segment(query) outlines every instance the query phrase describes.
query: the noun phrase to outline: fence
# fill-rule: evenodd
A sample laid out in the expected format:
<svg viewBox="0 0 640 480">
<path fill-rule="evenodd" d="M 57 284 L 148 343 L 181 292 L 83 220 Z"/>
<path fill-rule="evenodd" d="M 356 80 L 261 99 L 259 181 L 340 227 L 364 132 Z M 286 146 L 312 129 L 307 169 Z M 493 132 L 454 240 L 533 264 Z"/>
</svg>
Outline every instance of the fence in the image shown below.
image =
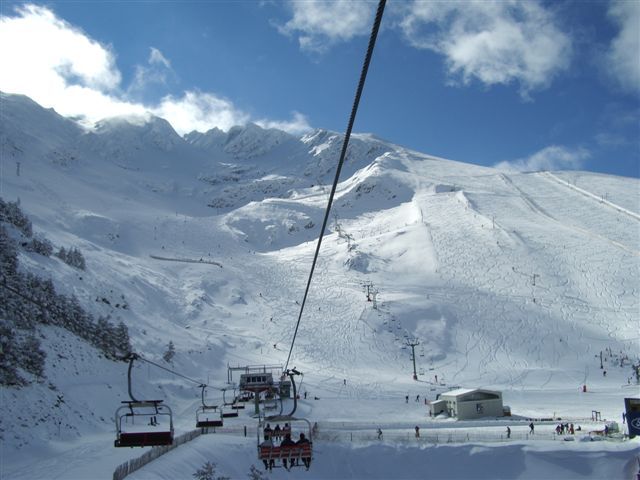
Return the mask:
<svg viewBox="0 0 640 480">
<path fill-rule="evenodd" d="M 566 436 L 577 440 L 589 435 L 589 426 L 580 432 L 570 436 L 556 434 L 554 430 L 555 422 L 545 421 L 541 424 L 536 424 L 536 434 L 528 433 L 528 426 L 524 424 L 525 431 L 513 425 L 519 422 L 513 422 L 511 436 L 507 437 L 503 422 L 497 422 L 489 423 L 482 427 L 469 427 L 473 422 L 462 423 L 468 428 L 461 426 L 457 428 L 432 428 L 421 426 L 419 437 L 415 437 L 414 424 L 403 423 L 385 424 L 346 422 L 321 422 L 318 429 L 314 434 L 314 441 L 331 442 L 348 442 L 366 444 L 379 442 L 397 445 L 417 445 L 480 442 L 502 442 L 552 440 L 563 440 Z M 200 430 L 193 430 L 175 438 L 172 446 L 154 447 L 148 452 L 117 467 L 113 475 L 113 480 L 121 480 L 150 462 L 180 445 L 190 441 L 202 434 Z M 209 429 L 210 433 L 255 437 L 257 427 L 231 426 Z M 383 429 L 382 438 L 378 438 L 376 431 L 379 426 Z"/>
<path fill-rule="evenodd" d="M 420 423 L 419 437 L 415 435 L 415 423 L 401 422 L 388 423 L 354 422 L 320 422 L 318 430 L 314 436 L 316 440 L 328 442 L 341 442 L 366 444 L 374 442 L 407 445 L 465 443 L 482 442 L 497 443 L 519 441 L 540 441 L 572 439 L 579 440 L 584 436 L 589 436 L 589 431 L 604 427 L 600 423 L 588 421 L 582 424 L 583 429 L 575 432 L 575 435 L 558 435 L 555 430 L 558 423 L 549 419 L 528 419 L 522 420 L 512 419 L 508 423 L 503 419 L 492 421 L 485 421 L 481 423 L 473 421 L 458 421 L 453 425 L 447 425 L 440 422 Z M 528 425 L 531 420 L 535 421 L 535 433 L 531 433 Z M 378 439 L 377 428 L 382 428 L 382 438 Z M 511 428 L 510 436 L 507 436 L 506 426 Z"/>
<path fill-rule="evenodd" d="M 506 433 L 490 432 L 448 431 L 441 429 L 435 431 L 431 430 L 421 429 L 419 437 L 416 437 L 414 432 L 388 430 L 384 431 L 380 440 L 375 432 L 351 431 L 319 431 L 315 437 L 317 441 L 334 442 L 346 442 L 366 444 L 376 442 L 388 443 L 398 445 L 442 444 L 478 442 L 503 442 L 539 440 L 557 440 L 558 436 L 550 433 L 536 434 L 531 434 L 513 431 L 508 439 Z"/>
<path fill-rule="evenodd" d="M 118 466 L 113 474 L 113 480 L 121 480 L 131 473 L 136 471 L 145 465 L 181 445 L 192 440 L 201 435 L 201 430 L 194 430 L 178 436 L 174 440 L 172 445 L 154 447 L 139 457 L 128 461 Z"/>
</svg>

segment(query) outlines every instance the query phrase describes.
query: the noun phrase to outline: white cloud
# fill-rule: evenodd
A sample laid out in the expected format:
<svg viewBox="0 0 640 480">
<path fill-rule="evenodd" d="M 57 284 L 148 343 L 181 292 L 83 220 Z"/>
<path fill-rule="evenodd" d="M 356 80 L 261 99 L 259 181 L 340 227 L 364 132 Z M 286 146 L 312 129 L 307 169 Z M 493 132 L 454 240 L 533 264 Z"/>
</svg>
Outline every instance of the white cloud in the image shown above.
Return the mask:
<svg viewBox="0 0 640 480">
<path fill-rule="evenodd" d="M 169 75 L 175 75 L 170 62 L 159 49 L 151 47 L 146 66 L 138 66 L 130 88 L 122 88 L 122 76 L 116 65 L 116 56 L 111 47 L 95 41 L 84 32 L 58 17 L 49 8 L 27 4 L 16 9 L 13 16 L 0 16 L 0 90 L 9 93 L 25 94 L 46 108 L 52 107 L 62 115 L 76 118 L 86 125 L 91 125 L 99 120 L 114 116 L 144 116 L 151 113 L 169 121 L 178 133 L 187 133 L 194 130 L 203 131 L 216 127 L 226 130 L 233 126 L 247 123 L 252 118 L 229 101 L 211 93 L 186 91 L 179 95 L 167 95 L 156 104 L 131 101 L 131 93 L 144 94 L 144 89 L 154 83 L 165 83 Z M 291 130 L 305 127 L 305 117 L 297 113 L 290 122 L 272 122 L 263 119 L 264 124 L 280 125 Z"/>
<path fill-rule="evenodd" d="M 185 134 L 194 130 L 205 132 L 213 127 L 217 127 L 223 130 L 227 130 L 233 126 L 247 123 L 251 119 L 248 115 L 239 110 L 229 101 L 208 93 L 188 91 L 179 99 L 171 95 L 164 97 L 158 106 L 152 109 L 154 115 L 167 119 L 179 134 Z"/>
<path fill-rule="evenodd" d="M 273 128 L 285 131 L 294 135 L 299 135 L 307 132 L 312 129 L 305 115 L 298 112 L 293 112 L 293 117 L 291 120 L 287 121 L 259 120 L 254 122 L 263 128 Z"/>
<path fill-rule="evenodd" d="M 503 161 L 493 166 L 500 170 L 525 172 L 536 171 L 576 170 L 582 168 L 583 162 L 592 156 L 589 151 L 581 147 L 575 149 L 571 149 L 563 146 L 551 145 L 537 152 L 526 158 L 509 161 Z"/>
<path fill-rule="evenodd" d="M 115 65 L 115 56 L 109 47 L 100 44 L 87 37 L 84 33 L 58 18 L 47 8 L 31 5 L 26 5 L 17 9 L 18 17 L 0 17 L 0 63 L 2 70 L 0 77 L 0 89 L 10 93 L 22 93 L 47 106 L 54 106 L 62 113 L 73 115 L 79 113 L 77 109 L 81 102 L 75 101 L 67 108 L 61 108 L 63 98 L 68 99 L 71 92 L 66 91 L 70 85 L 76 86 L 74 91 L 83 96 L 90 90 L 102 92 L 111 92 L 117 89 L 122 78 Z"/>
<path fill-rule="evenodd" d="M 147 65 L 136 65 L 134 78 L 128 90 L 128 94 L 134 96 L 144 91 L 149 85 L 153 84 L 166 85 L 168 81 L 168 77 L 176 77 L 172 69 L 170 61 L 157 49 L 151 46 L 149 57 L 147 61 Z"/>
<path fill-rule="evenodd" d="M 636 1 L 616 1 L 611 3 L 608 12 L 609 17 L 616 23 L 620 30 L 618 34 L 613 40 L 607 53 L 605 65 L 607 71 L 626 92 L 637 93 L 640 89 L 640 3 Z"/>
<path fill-rule="evenodd" d="M 555 75 L 568 67 L 572 50 L 571 38 L 561 30 L 551 13 L 535 1 L 502 0 L 427 2 L 417 0 L 396 10 L 402 18 L 399 24 L 408 42 L 416 48 L 428 49 L 443 55 L 451 78 L 468 85 L 474 78 L 487 85 L 519 83 L 521 94 L 526 97 L 533 90 L 547 87 Z"/>
<path fill-rule="evenodd" d="M 373 16 L 375 12 L 376 2 L 342 0 L 319 0 L 301 1 L 293 0 L 288 3 L 294 17 L 284 25 L 277 28 L 280 32 L 287 35 L 298 35 L 299 46 L 302 50 L 315 53 L 322 53 L 337 43 L 347 41 L 358 35 L 364 35 L 369 33 Z"/>
<path fill-rule="evenodd" d="M 148 62 L 152 65 L 161 65 L 167 68 L 171 68 L 171 65 L 169 61 L 157 48 L 151 47 L 150 50 L 150 54 Z"/>
</svg>

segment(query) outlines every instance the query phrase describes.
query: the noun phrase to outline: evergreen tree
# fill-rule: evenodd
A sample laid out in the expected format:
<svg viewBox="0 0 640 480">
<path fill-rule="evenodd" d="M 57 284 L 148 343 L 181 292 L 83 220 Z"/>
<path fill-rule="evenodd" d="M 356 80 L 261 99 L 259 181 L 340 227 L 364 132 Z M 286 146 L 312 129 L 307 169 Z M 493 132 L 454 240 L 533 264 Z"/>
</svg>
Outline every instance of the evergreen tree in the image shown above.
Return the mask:
<svg viewBox="0 0 640 480">
<path fill-rule="evenodd" d="M 250 480 L 268 480 L 268 477 L 259 469 L 254 465 L 252 464 L 250 468 L 249 477 Z"/>
<path fill-rule="evenodd" d="M 53 252 L 53 246 L 51 242 L 47 239 L 43 237 L 34 237 L 26 246 L 26 250 L 32 251 L 41 255 L 49 257 Z"/>
<path fill-rule="evenodd" d="M 0 197 L 0 385 L 23 386 L 30 382 L 21 376 L 21 372 L 29 373 L 39 378 L 44 377 L 46 356 L 35 333 L 36 324 L 48 324 L 62 327 L 103 351 L 108 358 L 115 359 L 130 352 L 131 348 L 127 327 L 121 322 L 114 326 L 107 317 L 100 317 L 96 323 L 92 316 L 84 310 L 76 297 L 56 293 L 53 281 L 30 273 L 21 273 L 18 268 L 18 244 L 5 224 L 11 224 L 27 236 L 32 237 L 31 222 L 22 212 L 18 203 L 4 202 Z M 62 247 L 55 255 L 76 268 L 86 269 L 84 257 L 77 248 L 66 250 Z M 42 237 L 26 242 L 25 249 L 49 256 L 54 249 L 46 238 Z M 176 351 L 171 343 L 171 358 Z"/>
<path fill-rule="evenodd" d="M 21 354 L 21 361 L 20 366 L 25 370 L 31 373 L 37 377 L 44 377 L 44 368 L 46 356 L 45 352 L 40 349 L 40 342 L 35 336 L 31 335 L 24 339 L 20 346 Z"/>
<path fill-rule="evenodd" d="M 65 248 L 64 247 L 60 247 L 59 251 L 54 255 L 66 263 L 67 261 L 67 253 Z"/>
<path fill-rule="evenodd" d="M 217 476 L 216 478 L 215 474 L 216 464 L 212 462 L 207 462 L 192 475 L 196 480 L 230 480 L 229 477 Z"/>
<path fill-rule="evenodd" d="M 17 365 L 17 357 L 15 335 L 12 329 L 5 320 L 0 319 L 0 384 L 12 386 L 20 386 L 26 383 L 24 379 L 18 374 Z"/>
<path fill-rule="evenodd" d="M 116 327 L 113 335 L 113 339 L 115 346 L 119 352 L 123 356 L 128 355 L 131 351 L 130 336 L 129 338 L 128 329 L 124 323 L 121 320 Z"/>
<path fill-rule="evenodd" d="M 215 464 L 210 462 L 206 462 L 203 466 L 194 473 L 193 476 L 196 480 L 214 480 L 215 470 Z"/>
<path fill-rule="evenodd" d="M 86 265 L 85 260 L 82 254 L 78 249 L 74 247 L 69 251 L 67 253 L 67 263 L 72 266 L 81 270 L 86 270 Z"/>
<path fill-rule="evenodd" d="M 19 205 L 19 202 L 6 202 L 0 198 L 0 221 L 9 223 L 13 225 L 25 235 L 25 236 L 30 238 L 32 235 L 32 226 L 31 222 L 28 218 L 22 211 Z"/>
<path fill-rule="evenodd" d="M 175 347 L 172 341 L 170 341 L 167 346 L 167 349 L 163 355 L 163 359 L 168 363 L 170 363 L 175 355 Z"/>
<path fill-rule="evenodd" d="M 14 240 L 9 235 L 5 227 L 0 223 L 0 274 L 2 277 L 0 281 L 9 281 L 10 278 L 14 278 L 17 274 L 18 259 L 17 258 L 17 248 Z"/>
</svg>

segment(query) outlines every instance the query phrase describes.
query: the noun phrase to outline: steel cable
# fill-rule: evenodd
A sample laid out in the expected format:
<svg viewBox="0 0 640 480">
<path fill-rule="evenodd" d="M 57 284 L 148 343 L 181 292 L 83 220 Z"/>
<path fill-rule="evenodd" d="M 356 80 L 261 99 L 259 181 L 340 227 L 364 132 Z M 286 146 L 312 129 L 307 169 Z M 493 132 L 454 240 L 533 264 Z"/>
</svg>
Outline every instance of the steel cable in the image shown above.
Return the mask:
<svg viewBox="0 0 640 480">
<path fill-rule="evenodd" d="M 287 370 L 294 346 L 303 313 L 312 279 L 329 216 L 333 200 L 346 154 L 347 149 L 356 115 L 366 78 L 381 22 L 386 2 L 386 0 L 380 0 L 378 4 L 376 15 L 372 29 L 366 54 L 354 100 L 336 172 L 324 217 L 310 272 L 305 290 L 287 360 L 284 369 Z"/>
</svg>

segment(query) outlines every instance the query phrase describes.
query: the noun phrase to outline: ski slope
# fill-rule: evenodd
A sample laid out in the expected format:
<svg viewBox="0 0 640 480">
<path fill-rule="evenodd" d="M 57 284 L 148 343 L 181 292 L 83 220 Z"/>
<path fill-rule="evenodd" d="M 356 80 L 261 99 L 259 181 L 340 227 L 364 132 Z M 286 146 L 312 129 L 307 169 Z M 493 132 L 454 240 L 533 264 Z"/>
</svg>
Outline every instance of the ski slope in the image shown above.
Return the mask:
<svg viewBox="0 0 640 480">
<path fill-rule="evenodd" d="M 640 394 L 629 364 L 639 360 L 639 180 L 580 172 L 509 173 L 429 156 L 361 134 L 352 143 L 289 364 L 302 372 L 300 413 L 320 426 L 316 460 L 305 478 L 425 478 L 428 464 L 433 478 L 467 478 L 471 473 L 502 478 L 629 478 L 634 472 L 638 443 L 564 442 L 553 437 L 554 422 L 541 424 L 545 439 L 515 439 L 531 418 L 571 418 L 589 430 L 603 427 L 589 419 L 594 409 L 605 419 L 620 421 L 624 398 Z M 286 363 L 327 199 L 339 134 L 319 131 L 300 139 L 253 126 L 184 140 L 158 119 L 132 125 L 112 121 L 89 133 L 21 98 L 3 95 L 1 197 L 17 201 L 32 220 L 35 229 L 58 246 L 77 246 L 88 262 L 82 274 L 54 259 L 23 251 L 20 268 L 51 278 L 59 292 L 75 295 L 88 311 L 126 322 L 135 351 L 160 364 L 169 340 L 175 344 L 177 354 L 168 368 L 210 386 L 209 395 L 218 401 L 227 385 L 227 366 Z M 117 465 L 140 454 L 140 450 L 114 449 L 113 411 L 127 398 L 126 364 L 107 361 L 70 333 L 44 326 L 39 332 L 47 355 L 46 381 L 20 389 L 2 388 L 2 478 L 110 478 Z M 201 437 L 154 462 L 129 478 L 189 478 L 206 461 L 217 462 L 221 474 L 243 479 L 255 463 L 255 434 L 241 436 L 245 424 L 254 433 L 257 421 L 247 412 L 229 422 L 231 432 Z M 430 419 L 422 401 L 455 387 L 499 389 L 514 418 L 465 426 L 455 421 Z M 133 388 L 140 398 L 162 398 L 173 408 L 177 434 L 193 429 L 201 390 L 192 382 L 146 364 L 136 364 Z M 446 446 L 427 441 L 428 433 L 446 427 L 476 439 Z M 416 339 L 417 382 L 406 341 Z M 495 442 L 508 424 L 514 431 L 514 442 Z M 382 445 L 370 437 L 379 425 L 389 431 Z M 426 440 L 413 443 L 412 429 L 421 424 Z M 290 475 L 280 470 L 267 475 L 272 479 Z M 605 354 L 607 376 L 600 367 L 601 351 Z M 366 301 L 369 287 L 376 302 Z"/>
</svg>

